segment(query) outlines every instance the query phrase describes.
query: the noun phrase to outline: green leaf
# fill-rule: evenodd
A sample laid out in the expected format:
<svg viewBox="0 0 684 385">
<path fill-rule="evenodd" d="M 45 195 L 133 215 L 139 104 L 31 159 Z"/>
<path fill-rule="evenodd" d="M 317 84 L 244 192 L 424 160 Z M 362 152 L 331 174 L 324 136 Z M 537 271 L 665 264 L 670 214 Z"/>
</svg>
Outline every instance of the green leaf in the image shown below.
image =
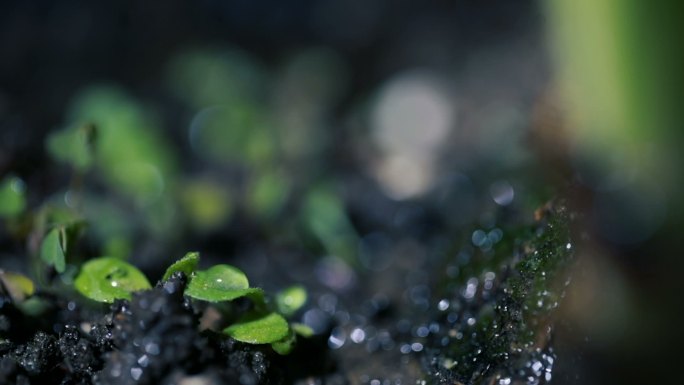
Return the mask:
<svg viewBox="0 0 684 385">
<path fill-rule="evenodd" d="M 312 328 L 305 324 L 299 323 L 292 323 L 291 326 L 294 332 L 303 337 L 308 338 L 314 335 L 314 332 Z"/>
<path fill-rule="evenodd" d="M 35 287 L 32 280 L 22 274 L 4 271 L 0 269 L 0 289 L 7 292 L 14 302 L 21 302 L 34 293 Z"/>
<path fill-rule="evenodd" d="M 131 97 L 119 87 L 106 85 L 94 85 L 78 93 L 71 102 L 66 118 L 78 125 L 67 130 L 66 138 L 61 141 L 54 138 L 54 144 L 49 142 L 48 147 L 53 154 L 66 146 L 73 149 L 73 153 L 57 155 L 57 159 L 82 167 L 89 166 L 95 167 L 99 178 L 115 191 L 134 200 L 137 204 L 145 206 L 155 203 L 171 183 L 175 167 L 175 156 L 154 115 L 141 103 Z M 90 122 L 97 127 L 95 146 L 87 146 L 89 139 L 88 132 L 79 133 L 79 127 L 87 127 Z"/>
<path fill-rule="evenodd" d="M 15 177 L 5 178 L 0 185 L 0 217 L 10 217 L 18 215 L 25 209 L 26 203 L 24 192 L 24 184 L 21 179 Z"/>
<path fill-rule="evenodd" d="M 117 299 L 131 299 L 130 293 L 151 288 L 151 286 L 144 274 L 131 264 L 116 258 L 110 257 L 101 257 L 87 262 L 83 265 L 79 274 L 76 278 L 74 283 L 77 290 L 85 296 L 96 301 L 110 303 Z"/>
<path fill-rule="evenodd" d="M 228 188 L 214 181 L 198 179 L 199 180 L 184 180 L 180 187 L 180 202 L 193 226 L 198 228 L 204 231 L 218 227 L 228 219 L 232 213 L 233 209 L 232 197 Z"/>
<path fill-rule="evenodd" d="M 247 343 L 256 344 L 263 344 L 272 343 L 281 340 L 287 336 L 289 332 L 289 328 L 287 322 L 283 317 L 276 313 L 271 313 L 264 316 L 257 316 L 253 315 L 244 319 L 239 322 L 228 327 L 222 331 L 236 340 Z"/>
<path fill-rule="evenodd" d="M 54 228 L 48 232 L 41 245 L 40 255 L 41 259 L 47 264 L 53 266 L 58 273 L 63 273 L 65 269 L 65 243 L 64 228 Z"/>
<path fill-rule="evenodd" d="M 187 288 L 185 294 L 196 299 L 213 302 L 229 301 L 241 297 L 251 295 L 260 295 L 263 291 L 258 288 L 249 288 L 249 283 L 247 278 L 243 272 L 232 266 L 223 264 L 221 265 L 216 265 L 206 270 L 196 272 L 189 283 Z"/>
<path fill-rule="evenodd" d="M 280 340 L 272 343 L 271 346 L 273 350 L 282 355 L 286 355 L 290 353 L 293 349 L 296 341 L 296 336 L 294 332 L 290 330 L 287 336 Z"/>
<path fill-rule="evenodd" d="M 185 256 L 168 267 L 166 271 L 163 276 L 162 281 L 165 281 L 169 279 L 174 272 L 180 271 L 184 273 L 188 278 L 194 272 L 199 262 L 200 256 L 199 252 L 188 252 Z"/>
<path fill-rule="evenodd" d="M 276 304 L 279 312 L 285 316 L 290 317 L 306 303 L 307 297 L 307 293 L 303 286 L 299 285 L 295 285 L 280 291 L 276 296 Z"/>
<path fill-rule="evenodd" d="M 48 136 L 46 144 L 47 149 L 51 156 L 56 160 L 71 164 L 74 168 L 80 171 L 85 171 L 90 168 L 93 162 L 93 146 L 95 135 L 95 127 L 91 123 L 78 126 L 73 126 L 59 131 L 53 132 Z"/>
<path fill-rule="evenodd" d="M 358 243 L 358 235 L 346 212 L 341 198 L 329 187 L 321 186 L 312 190 L 305 196 L 300 213 L 304 225 L 312 235 L 317 238 L 328 253 L 344 260 L 348 265 L 353 266 L 357 265 L 356 250 Z"/>
<path fill-rule="evenodd" d="M 262 216 L 267 219 L 272 218 L 278 213 L 286 202 L 290 187 L 286 178 L 284 178 L 275 171 L 269 171 L 257 176 L 252 180 L 249 194 L 247 196 L 249 206 L 257 215 Z"/>
<path fill-rule="evenodd" d="M 54 303 L 38 296 L 33 296 L 21 302 L 16 303 L 16 305 L 22 313 L 28 316 L 33 317 L 40 317 L 48 311 L 54 306 Z"/>
</svg>

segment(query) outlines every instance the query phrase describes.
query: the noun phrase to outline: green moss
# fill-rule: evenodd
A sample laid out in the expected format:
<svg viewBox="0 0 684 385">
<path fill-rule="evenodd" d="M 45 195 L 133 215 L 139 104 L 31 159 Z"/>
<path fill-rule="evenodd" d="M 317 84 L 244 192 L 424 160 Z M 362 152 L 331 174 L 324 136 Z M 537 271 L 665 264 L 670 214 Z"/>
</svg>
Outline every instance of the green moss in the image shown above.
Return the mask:
<svg viewBox="0 0 684 385">
<path fill-rule="evenodd" d="M 547 208 L 542 220 L 533 226 L 522 227 L 505 231 L 509 239 L 502 242 L 501 246 L 495 249 L 494 255 L 480 260 L 477 265 L 484 271 L 496 272 L 498 280 L 487 298 L 459 299 L 461 308 L 469 308 L 475 323 L 462 323 L 455 325 L 453 330 L 461 337 L 454 340 L 444 349 L 438 349 L 432 352 L 430 373 L 435 374 L 434 378 L 443 378 L 451 381 L 472 384 L 486 383 L 485 379 L 492 379 L 498 374 L 503 376 L 516 372 L 521 362 L 545 348 L 549 340 L 548 327 L 552 322 L 553 310 L 557 307 L 564 288 L 566 269 L 572 259 L 573 252 L 570 239 L 569 215 L 562 205 Z M 461 275 L 460 284 L 467 278 Z"/>
</svg>

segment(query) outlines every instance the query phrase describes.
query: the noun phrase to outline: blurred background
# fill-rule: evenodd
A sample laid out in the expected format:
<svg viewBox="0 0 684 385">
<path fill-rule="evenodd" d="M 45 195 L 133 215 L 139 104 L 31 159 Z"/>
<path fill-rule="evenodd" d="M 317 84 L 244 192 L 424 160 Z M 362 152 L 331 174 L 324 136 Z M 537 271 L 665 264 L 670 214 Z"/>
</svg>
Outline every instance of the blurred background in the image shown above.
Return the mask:
<svg viewBox="0 0 684 385">
<path fill-rule="evenodd" d="M 186 250 L 200 249 L 208 258 L 235 263 L 266 288 L 305 280 L 312 270 L 322 285 L 342 292 L 359 280 L 387 273 L 402 253 L 416 259 L 422 245 L 453 242 L 450 237 L 475 228 L 490 231 L 509 222 L 531 221 L 534 210 L 556 196 L 566 196 L 582 219 L 574 230 L 579 249 L 557 339 L 564 374 L 557 383 L 639 383 L 671 380 L 680 345 L 680 227 L 682 220 L 681 126 L 684 83 L 681 8 L 676 1 L 452 1 L 354 0 L 288 1 L 106 1 L 94 3 L 69 1 L 5 1 L 0 4 L 0 176 L 3 217 L 50 207 L 50 215 L 84 218 L 90 222 L 82 255 L 104 254 L 131 258 L 153 278 Z M 20 225 L 4 228 L 0 241 L 3 264 L 22 271 L 22 248 L 10 234 L 21 233 Z M 429 254 L 418 265 L 431 262 Z"/>
</svg>

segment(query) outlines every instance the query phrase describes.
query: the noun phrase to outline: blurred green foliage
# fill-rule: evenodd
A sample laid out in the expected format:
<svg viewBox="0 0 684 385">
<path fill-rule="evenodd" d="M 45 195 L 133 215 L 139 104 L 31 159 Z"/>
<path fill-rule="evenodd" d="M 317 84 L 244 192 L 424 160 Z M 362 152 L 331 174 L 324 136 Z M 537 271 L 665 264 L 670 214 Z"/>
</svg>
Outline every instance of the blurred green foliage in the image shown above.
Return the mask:
<svg viewBox="0 0 684 385">
<path fill-rule="evenodd" d="M 574 156 L 587 160 L 608 179 L 612 174 L 627 175 L 628 183 L 640 184 L 651 197 L 662 195 L 661 190 L 672 193 L 683 184 L 678 167 L 682 135 L 681 122 L 684 117 L 680 106 L 684 90 L 684 84 L 680 75 L 684 57 L 681 47 L 684 40 L 681 25 L 681 17 L 684 7 L 681 2 L 672 0 L 652 2 L 612 0 L 599 2 L 588 0 L 564 0 L 545 2 L 560 94 L 571 131 L 571 144 Z M 576 23 L 582 19 L 581 29 Z"/>
<path fill-rule="evenodd" d="M 70 102 L 66 127 L 47 136 L 46 148 L 53 158 L 72 167 L 70 184 L 53 198 L 52 208 L 87 220 L 90 225 L 88 235 L 100 246 L 100 254 L 125 259 L 135 252 L 139 238 L 150 237 L 160 240 L 163 246 L 187 228 L 200 235 L 218 231 L 232 219 L 245 216 L 269 237 L 278 237 L 282 241 L 299 242 L 302 235 L 316 239 L 314 252 L 338 256 L 352 266 L 356 265 L 357 236 L 337 191 L 318 182 L 327 155 L 324 151 L 329 133 L 323 128 L 331 105 L 341 94 L 344 71 L 337 56 L 324 50 L 310 50 L 291 56 L 278 71 L 273 71 L 248 54 L 236 49 L 204 49 L 180 53 L 169 62 L 166 79 L 168 86 L 188 119 L 187 144 L 197 158 L 180 160 L 181 149 L 165 136 L 156 108 L 133 97 L 121 88 L 110 85 L 96 85 L 83 90 Z M 211 171 L 198 176 L 182 173 L 179 169 L 191 169 L 198 161 Z M 276 234 L 275 229 L 296 224 L 294 233 Z M 302 134 L 283 135 L 281 129 Z"/>
<path fill-rule="evenodd" d="M 180 188 L 180 201 L 187 217 L 193 227 L 200 231 L 208 231 L 216 228 L 225 223 L 234 211 L 232 194 L 228 187 L 221 184 L 214 180 L 206 178 L 199 179 L 187 179 L 182 182 Z"/>
<path fill-rule="evenodd" d="M 92 164 L 104 178 L 110 188 L 134 199 L 138 204 L 145 205 L 158 198 L 165 189 L 168 178 L 174 173 L 176 161 L 153 113 L 131 98 L 122 90 L 113 86 L 94 86 L 83 91 L 72 101 L 68 116 L 69 121 L 77 124 L 51 135 L 48 139 L 48 149 L 55 158 L 69 163 L 78 169 L 86 169 Z"/>
<path fill-rule="evenodd" d="M 41 246 L 40 255 L 41 259 L 48 265 L 53 266 L 58 273 L 63 273 L 66 265 L 65 257 L 66 249 L 66 239 L 65 230 L 62 228 L 54 228 L 48 232 L 43 241 Z"/>
<path fill-rule="evenodd" d="M 14 301 L 18 303 L 33 295 L 35 291 L 35 286 L 32 280 L 24 275 L 19 273 L 11 272 L 0 269 L 0 292 L 9 294 L 10 298 Z"/>
<path fill-rule="evenodd" d="M 26 206 L 26 201 L 23 181 L 15 177 L 4 178 L 0 183 L 0 217 L 12 217 L 22 213 Z"/>
<path fill-rule="evenodd" d="M 353 226 L 349 220 L 340 199 L 330 188 L 320 187 L 311 191 L 304 199 L 301 215 L 301 219 L 306 229 L 317 237 L 329 253 L 343 259 L 351 266 L 356 266 L 357 262 L 355 249 L 358 243 L 358 236 Z"/>
<path fill-rule="evenodd" d="M 277 293 L 275 298 L 277 307 L 280 313 L 287 317 L 291 316 L 305 304 L 307 300 L 307 293 L 304 287 L 300 285 L 296 285 L 287 288 Z"/>
</svg>

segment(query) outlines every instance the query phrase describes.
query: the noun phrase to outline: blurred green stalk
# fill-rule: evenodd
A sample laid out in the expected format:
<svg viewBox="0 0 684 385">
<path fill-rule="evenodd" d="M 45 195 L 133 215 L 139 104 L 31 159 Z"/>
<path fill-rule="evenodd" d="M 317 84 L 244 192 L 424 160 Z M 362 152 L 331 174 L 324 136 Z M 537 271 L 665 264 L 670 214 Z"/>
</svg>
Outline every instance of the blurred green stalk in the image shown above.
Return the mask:
<svg viewBox="0 0 684 385">
<path fill-rule="evenodd" d="M 623 168 L 635 177 L 637 183 L 644 187 L 655 184 L 671 194 L 681 183 L 678 159 L 683 136 L 680 129 L 684 111 L 679 105 L 684 99 L 684 24 L 681 19 L 684 2 L 674 0 L 658 1 L 623 0 L 545 0 L 542 4 L 546 12 L 551 54 L 555 62 L 556 79 L 571 132 L 570 138 L 572 155 L 591 160 L 594 166 L 607 172 L 613 172 L 615 168 Z"/>
</svg>

